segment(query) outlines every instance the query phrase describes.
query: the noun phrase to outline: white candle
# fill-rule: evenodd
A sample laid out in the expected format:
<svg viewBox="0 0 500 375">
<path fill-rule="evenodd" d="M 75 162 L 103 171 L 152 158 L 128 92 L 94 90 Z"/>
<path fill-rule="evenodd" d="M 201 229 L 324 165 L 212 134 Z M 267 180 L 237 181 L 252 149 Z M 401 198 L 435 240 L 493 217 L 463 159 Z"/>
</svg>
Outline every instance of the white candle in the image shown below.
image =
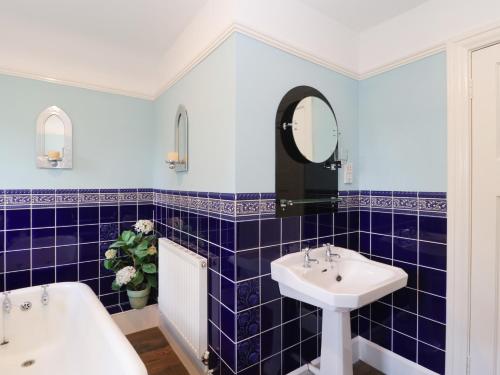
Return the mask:
<svg viewBox="0 0 500 375">
<path fill-rule="evenodd" d="M 49 160 L 59 160 L 61 159 L 61 155 L 59 151 L 48 151 L 47 155 Z"/>
</svg>

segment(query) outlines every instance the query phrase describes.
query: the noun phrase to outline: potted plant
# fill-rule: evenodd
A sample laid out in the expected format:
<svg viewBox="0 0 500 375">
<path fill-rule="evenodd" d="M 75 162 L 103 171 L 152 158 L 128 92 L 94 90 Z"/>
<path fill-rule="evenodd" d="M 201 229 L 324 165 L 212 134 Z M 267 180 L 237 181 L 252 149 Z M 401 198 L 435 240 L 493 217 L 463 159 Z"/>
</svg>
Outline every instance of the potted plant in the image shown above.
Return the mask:
<svg viewBox="0 0 500 375">
<path fill-rule="evenodd" d="M 129 230 L 123 231 L 117 240 L 109 248 L 105 253 L 104 267 L 109 270 L 112 270 L 116 275 L 115 279 L 112 284 L 113 290 L 119 290 L 125 287 L 130 301 L 131 307 L 135 309 L 140 309 L 146 306 L 151 288 L 157 288 L 157 236 L 154 230 L 154 224 L 148 220 L 139 220 L 134 226 L 134 230 Z"/>
</svg>

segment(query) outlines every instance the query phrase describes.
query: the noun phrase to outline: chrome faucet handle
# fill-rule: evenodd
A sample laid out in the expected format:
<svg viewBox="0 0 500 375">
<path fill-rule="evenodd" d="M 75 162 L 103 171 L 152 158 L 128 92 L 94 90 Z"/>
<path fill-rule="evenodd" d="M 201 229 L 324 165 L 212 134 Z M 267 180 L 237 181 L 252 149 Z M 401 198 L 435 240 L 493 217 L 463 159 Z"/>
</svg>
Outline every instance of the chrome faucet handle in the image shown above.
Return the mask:
<svg viewBox="0 0 500 375">
<path fill-rule="evenodd" d="M 332 258 L 335 258 L 340 259 L 340 254 L 334 253 L 333 252 L 330 243 L 327 243 L 325 244 L 326 248 L 325 260 L 329 262 L 332 262 Z"/>
<path fill-rule="evenodd" d="M 41 302 L 44 306 L 48 305 L 49 299 L 49 295 L 47 291 L 47 288 L 50 286 L 46 284 L 47 285 L 42 285 L 43 292 L 41 298 Z"/>
<path fill-rule="evenodd" d="M 303 267 L 305 268 L 309 268 L 311 267 L 310 262 L 315 262 L 313 263 L 319 264 L 319 261 L 316 259 L 311 258 L 309 252 L 310 254 L 311 249 L 308 247 L 306 247 L 301 251 L 304 252 L 304 262 Z"/>
<path fill-rule="evenodd" d="M 2 310 L 6 313 L 10 313 L 10 312 L 12 308 L 12 304 L 9 297 L 10 291 L 5 291 L 7 292 L 3 292 L 4 298 L 2 305 Z"/>
</svg>

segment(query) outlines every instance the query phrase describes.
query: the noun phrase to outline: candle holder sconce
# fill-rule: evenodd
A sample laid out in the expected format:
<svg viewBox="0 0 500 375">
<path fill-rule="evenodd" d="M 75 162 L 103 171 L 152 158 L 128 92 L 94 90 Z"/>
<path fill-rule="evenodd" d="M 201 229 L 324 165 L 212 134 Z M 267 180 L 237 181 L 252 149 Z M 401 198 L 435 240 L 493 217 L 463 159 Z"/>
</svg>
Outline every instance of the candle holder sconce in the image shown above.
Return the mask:
<svg viewBox="0 0 500 375">
<path fill-rule="evenodd" d="M 37 132 L 37 153 L 36 164 L 38 168 L 47 169 L 72 169 L 72 124 L 68 115 L 61 109 L 55 106 L 51 106 L 41 112 L 38 117 L 36 126 Z"/>
<path fill-rule="evenodd" d="M 175 119 L 175 151 L 168 153 L 165 161 L 168 165 L 169 169 L 173 169 L 177 172 L 184 172 L 188 171 L 188 117 L 186 108 L 182 105 L 179 105 Z"/>
</svg>

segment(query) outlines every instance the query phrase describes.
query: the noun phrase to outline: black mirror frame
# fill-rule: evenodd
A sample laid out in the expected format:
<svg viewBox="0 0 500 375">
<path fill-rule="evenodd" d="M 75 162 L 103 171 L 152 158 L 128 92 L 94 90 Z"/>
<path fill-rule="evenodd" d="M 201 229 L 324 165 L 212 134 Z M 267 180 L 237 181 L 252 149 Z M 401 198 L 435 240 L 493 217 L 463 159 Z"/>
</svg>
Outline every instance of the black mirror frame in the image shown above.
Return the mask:
<svg viewBox="0 0 500 375">
<path fill-rule="evenodd" d="M 337 161 L 338 143 L 332 154 L 325 162 L 315 163 L 305 158 L 296 145 L 291 128 L 286 124 L 291 124 L 296 106 L 302 99 L 312 96 L 323 100 L 330 108 L 336 120 L 335 112 L 326 97 L 320 91 L 308 86 L 298 86 L 287 92 L 281 101 L 277 111 L 275 123 L 275 136 L 276 156 L 275 160 L 276 216 L 281 217 L 336 212 L 338 208 L 337 197 L 338 199 L 338 170 L 340 166 Z M 326 200 L 326 202 L 293 204 L 284 206 L 283 202 L 304 201 L 309 200 Z"/>
</svg>

